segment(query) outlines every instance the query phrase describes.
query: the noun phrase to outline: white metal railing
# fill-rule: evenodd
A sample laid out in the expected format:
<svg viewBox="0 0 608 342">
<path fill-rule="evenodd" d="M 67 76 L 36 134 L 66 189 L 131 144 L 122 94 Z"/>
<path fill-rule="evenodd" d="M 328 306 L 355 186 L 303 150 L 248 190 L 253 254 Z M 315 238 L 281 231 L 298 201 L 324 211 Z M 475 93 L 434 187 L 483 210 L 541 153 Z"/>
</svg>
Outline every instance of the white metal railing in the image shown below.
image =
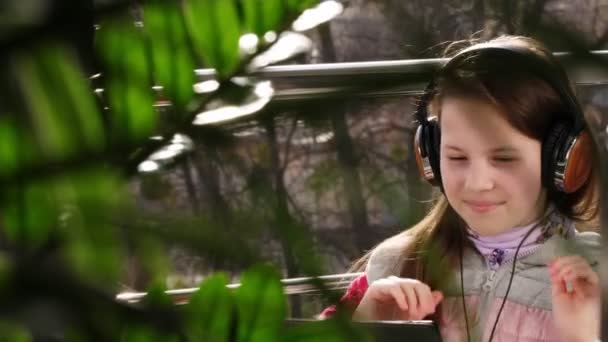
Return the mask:
<svg viewBox="0 0 608 342">
<path fill-rule="evenodd" d="M 311 277 L 289 278 L 280 280 L 283 284 L 284 292 L 287 295 L 317 294 L 321 292 L 314 284 L 316 280 L 321 280 L 328 289 L 333 290 L 343 290 L 347 288 L 351 281 L 364 273 L 346 273 L 344 274 L 338 274 L 321 276 L 315 278 Z M 183 304 L 188 302 L 190 298 L 199 288 L 190 288 L 167 290 L 165 293 L 172 299 L 175 304 Z M 123 292 L 116 295 L 116 300 L 127 303 L 133 304 L 139 302 L 146 296 L 146 292 Z M 227 287 L 232 289 L 240 287 L 240 283 L 228 284 Z"/>
</svg>

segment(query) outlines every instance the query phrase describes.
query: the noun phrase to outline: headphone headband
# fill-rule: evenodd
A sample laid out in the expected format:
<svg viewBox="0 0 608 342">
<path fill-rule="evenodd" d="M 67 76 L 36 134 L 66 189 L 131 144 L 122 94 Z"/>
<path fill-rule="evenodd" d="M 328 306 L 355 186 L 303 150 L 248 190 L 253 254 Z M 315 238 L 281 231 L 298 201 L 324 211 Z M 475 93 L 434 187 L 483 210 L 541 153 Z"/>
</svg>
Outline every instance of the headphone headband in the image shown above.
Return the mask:
<svg viewBox="0 0 608 342">
<path fill-rule="evenodd" d="M 440 76 L 456 69 L 469 57 L 483 55 L 500 57 L 506 54 L 510 55 L 510 65 L 516 65 L 517 69 L 524 70 L 533 74 L 549 84 L 556 92 L 560 99 L 564 100 L 567 107 L 566 111 L 571 114 L 573 130 L 580 133 L 586 126 L 585 120 L 578 101 L 572 89 L 569 85 L 567 74 L 563 68 L 552 55 L 541 56 L 529 48 L 512 44 L 493 42 L 485 42 L 469 47 L 459 52 L 444 64 L 439 70 L 425 89 L 420 101 L 425 104 L 424 108 L 419 107 L 415 114 L 418 121 L 422 124 L 429 119 L 426 106 L 435 94 L 435 89 L 437 86 L 437 80 Z"/>
</svg>

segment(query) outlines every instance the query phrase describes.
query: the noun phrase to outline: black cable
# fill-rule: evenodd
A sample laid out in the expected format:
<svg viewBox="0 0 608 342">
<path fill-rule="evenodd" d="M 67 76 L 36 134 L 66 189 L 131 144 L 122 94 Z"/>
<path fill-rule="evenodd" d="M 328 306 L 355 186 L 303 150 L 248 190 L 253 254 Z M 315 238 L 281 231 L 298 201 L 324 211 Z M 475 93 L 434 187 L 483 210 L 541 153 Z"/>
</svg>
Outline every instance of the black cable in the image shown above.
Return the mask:
<svg viewBox="0 0 608 342">
<path fill-rule="evenodd" d="M 520 242 L 517 248 L 514 256 L 512 270 L 506 292 L 499 310 L 489 338 L 488 342 L 491 342 L 493 338 L 499 319 L 507 299 L 511 287 L 515 272 L 517 257 L 520 249 L 523 244 L 532 232 L 533 230 L 538 228 L 538 223 L 528 231 L 524 237 Z M 468 319 L 464 295 L 463 263 L 463 242 L 461 238 L 460 251 L 460 269 L 461 291 L 461 295 L 464 313 L 466 327 L 467 333 L 467 341 L 471 342 Z"/>
<path fill-rule="evenodd" d="M 461 295 L 464 315 L 467 335 L 467 342 L 471 342 L 468 319 L 465 300 L 464 293 L 463 267 L 463 246 L 464 242 L 462 237 L 461 236 L 460 243 L 460 275 L 461 291 Z"/>
</svg>

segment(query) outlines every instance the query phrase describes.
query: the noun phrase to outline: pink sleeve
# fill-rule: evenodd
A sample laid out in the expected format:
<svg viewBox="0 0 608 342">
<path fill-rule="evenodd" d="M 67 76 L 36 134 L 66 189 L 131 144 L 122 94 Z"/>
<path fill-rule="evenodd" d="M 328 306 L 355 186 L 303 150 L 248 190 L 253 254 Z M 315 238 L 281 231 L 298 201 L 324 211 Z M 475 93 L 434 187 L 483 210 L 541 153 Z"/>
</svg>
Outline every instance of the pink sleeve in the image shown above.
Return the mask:
<svg viewBox="0 0 608 342">
<path fill-rule="evenodd" d="M 368 287 L 367 279 L 365 273 L 352 281 L 340 301 L 349 312 L 354 312 L 365 293 Z M 322 319 L 330 317 L 335 314 L 336 310 L 337 310 L 335 305 L 332 305 L 323 310 L 319 317 Z"/>
</svg>

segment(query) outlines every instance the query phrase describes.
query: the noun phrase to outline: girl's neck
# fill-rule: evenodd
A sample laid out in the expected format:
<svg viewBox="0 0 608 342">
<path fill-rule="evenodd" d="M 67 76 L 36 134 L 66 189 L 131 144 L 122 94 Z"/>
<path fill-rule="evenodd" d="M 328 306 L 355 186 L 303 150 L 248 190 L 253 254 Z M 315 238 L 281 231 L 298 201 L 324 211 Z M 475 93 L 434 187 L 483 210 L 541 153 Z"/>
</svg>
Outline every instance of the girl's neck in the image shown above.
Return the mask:
<svg viewBox="0 0 608 342">
<path fill-rule="evenodd" d="M 496 268 L 501 265 L 503 261 L 510 259 L 519 247 L 519 253 L 524 254 L 529 252 L 542 244 L 550 237 L 556 233 L 569 235 L 574 231 L 574 227 L 572 223 L 560 215 L 551 211 L 545 216 L 527 225 L 516 227 L 497 235 L 489 236 L 481 236 L 469 228 L 467 228 L 468 237 L 475 247 L 487 260 L 490 268 Z"/>
</svg>

